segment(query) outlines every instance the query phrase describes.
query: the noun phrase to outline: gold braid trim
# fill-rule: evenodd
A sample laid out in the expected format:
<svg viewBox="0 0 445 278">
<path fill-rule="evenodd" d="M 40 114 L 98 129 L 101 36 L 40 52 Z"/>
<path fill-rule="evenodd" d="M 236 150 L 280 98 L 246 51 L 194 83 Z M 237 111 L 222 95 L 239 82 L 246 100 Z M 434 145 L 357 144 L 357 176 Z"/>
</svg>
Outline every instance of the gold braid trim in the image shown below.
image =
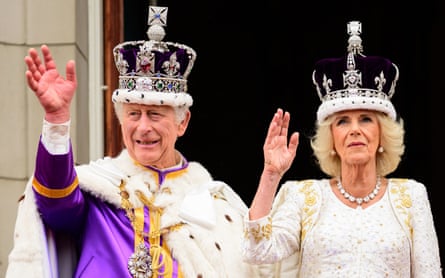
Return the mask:
<svg viewBox="0 0 445 278">
<path fill-rule="evenodd" d="M 68 187 L 60 189 L 55 189 L 49 188 L 43 185 L 34 177 L 32 183 L 34 189 L 41 195 L 48 198 L 62 198 L 67 196 L 73 192 L 77 187 L 79 183 L 77 175 L 74 180 Z"/>
<path fill-rule="evenodd" d="M 139 190 L 135 190 L 135 194 L 144 205 L 149 208 L 150 214 L 150 229 L 149 233 L 144 232 L 144 207 L 134 208 L 133 204 L 129 201 L 129 194 L 126 190 L 124 181 L 122 180 L 120 185 L 121 207 L 126 210 L 126 214 L 130 221 L 135 233 L 135 250 L 137 250 L 138 246 L 144 243 L 144 239 L 147 238 L 150 245 L 149 253 L 152 258 L 152 264 L 153 278 L 156 278 L 161 275 L 165 275 L 169 274 L 173 267 L 173 261 L 170 253 L 166 245 L 161 246 L 161 236 L 170 232 L 179 230 L 185 223 L 181 222 L 162 229 L 160 229 L 160 221 L 163 210 L 161 207 L 154 205 L 154 196 L 148 198 Z M 164 272 L 159 271 L 164 266 Z"/>
<path fill-rule="evenodd" d="M 135 250 L 139 245 L 144 243 L 144 235 L 143 231 L 144 227 L 144 209 L 145 208 L 141 207 L 139 208 L 135 208 L 134 211 L 134 222 L 132 223 L 135 233 L 135 238 L 134 242 Z"/>
<path fill-rule="evenodd" d="M 158 207 L 154 205 L 154 196 L 153 196 L 149 199 L 139 190 L 135 190 L 135 193 L 139 200 L 146 206 L 151 210 L 149 211 L 155 211 L 160 213 L 158 214 L 162 214 L 163 213 L 162 208 Z"/>
</svg>

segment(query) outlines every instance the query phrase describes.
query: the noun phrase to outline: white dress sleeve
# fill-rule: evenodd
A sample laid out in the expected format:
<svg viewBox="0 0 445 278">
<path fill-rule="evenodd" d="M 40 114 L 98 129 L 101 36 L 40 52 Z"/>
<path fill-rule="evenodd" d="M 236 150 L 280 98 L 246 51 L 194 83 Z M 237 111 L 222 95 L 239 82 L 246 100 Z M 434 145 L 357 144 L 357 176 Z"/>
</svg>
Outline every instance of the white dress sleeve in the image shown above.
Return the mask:
<svg viewBox="0 0 445 278">
<path fill-rule="evenodd" d="M 260 219 L 254 220 L 249 220 L 247 213 L 244 220 L 244 233 L 245 237 L 242 246 L 243 257 L 245 261 L 254 264 L 268 264 L 277 262 L 292 255 L 299 250 L 300 242 L 302 209 L 305 201 L 303 194 L 299 193 L 301 187 L 294 181 L 288 181 L 282 185 L 275 198 L 271 212 L 266 216 Z"/>
<path fill-rule="evenodd" d="M 411 195 L 412 205 L 411 209 L 412 241 L 412 267 L 413 277 L 417 278 L 424 277 L 442 277 L 442 272 L 441 268 L 439 251 L 438 240 L 434 225 L 432 211 L 431 212 L 430 204 L 425 186 L 422 184 L 413 180 L 410 180 L 411 185 Z"/>
</svg>

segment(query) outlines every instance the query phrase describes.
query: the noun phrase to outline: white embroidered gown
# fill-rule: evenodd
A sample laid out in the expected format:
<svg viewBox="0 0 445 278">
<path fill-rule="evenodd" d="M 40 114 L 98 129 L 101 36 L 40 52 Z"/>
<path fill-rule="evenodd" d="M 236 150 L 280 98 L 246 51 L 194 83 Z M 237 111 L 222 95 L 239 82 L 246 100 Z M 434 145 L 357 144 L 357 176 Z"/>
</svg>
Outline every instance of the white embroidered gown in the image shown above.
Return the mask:
<svg viewBox="0 0 445 278">
<path fill-rule="evenodd" d="M 276 198 L 272 212 L 266 217 L 253 221 L 245 220 L 245 240 L 243 244 L 243 254 L 245 260 L 255 264 L 271 263 L 283 259 L 296 252 L 300 252 L 294 267 L 299 269 L 299 274 L 282 275 L 279 277 L 302 277 L 319 278 L 352 277 L 363 278 L 388 277 L 392 278 L 401 277 L 442 277 L 440 266 L 437 237 L 435 233 L 429 202 L 423 185 L 412 180 L 398 180 L 390 181 L 383 197 L 375 203 L 364 209 L 360 208 L 354 209 L 344 204 L 335 196 L 327 179 L 310 181 L 311 186 L 302 186 L 300 182 L 290 181 L 283 185 Z M 411 227 L 418 236 L 413 235 L 413 249 L 411 245 L 409 231 Z M 398 191 L 391 200 L 390 190 Z M 416 261 L 411 266 L 411 258 Z M 408 203 L 406 196 L 411 198 Z M 409 207 L 408 211 L 404 206 Z"/>
</svg>

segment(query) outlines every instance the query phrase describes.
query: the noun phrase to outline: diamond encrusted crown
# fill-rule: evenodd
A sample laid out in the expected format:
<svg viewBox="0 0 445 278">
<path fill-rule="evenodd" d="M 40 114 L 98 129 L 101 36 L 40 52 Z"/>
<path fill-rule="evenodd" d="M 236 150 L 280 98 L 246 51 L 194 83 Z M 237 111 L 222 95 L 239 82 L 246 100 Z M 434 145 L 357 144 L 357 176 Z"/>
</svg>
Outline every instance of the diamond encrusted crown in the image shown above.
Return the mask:
<svg viewBox="0 0 445 278">
<path fill-rule="evenodd" d="M 192 69 L 196 57 L 196 53 L 192 48 L 180 43 L 168 42 L 162 41 L 165 35 L 164 25 L 166 27 L 168 7 L 150 6 L 149 10 L 148 23 L 149 27 L 147 33 L 149 40 L 131 41 L 120 43 L 113 50 L 114 58 L 116 66 L 119 72 L 119 88 L 114 91 L 112 98 L 113 102 L 119 102 L 161 105 L 182 106 L 191 106 L 193 102 L 192 98 L 187 92 L 187 79 Z"/>
<path fill-rule="evenodd" d="M 361 23 L 358 21 L 352 21 L 347 24 L 347 31 L 350 36 L 348 41 L 347 54 L 339 58 L 328 58 L 318 61 L 315 65 L 312 78 L 318 94 L 322 103 L 319 107 L 317 113 L 317 121 L 322 121 L 334 113 L 345 110 L 358 109 L 364 109 L 380 111 L 385 113 L 395 120 L 396 118 L 396 112 L 391 101 L 399 75 L 398 67 L 385 57 L 364 55 L 361 37 Z"/>
</svg>

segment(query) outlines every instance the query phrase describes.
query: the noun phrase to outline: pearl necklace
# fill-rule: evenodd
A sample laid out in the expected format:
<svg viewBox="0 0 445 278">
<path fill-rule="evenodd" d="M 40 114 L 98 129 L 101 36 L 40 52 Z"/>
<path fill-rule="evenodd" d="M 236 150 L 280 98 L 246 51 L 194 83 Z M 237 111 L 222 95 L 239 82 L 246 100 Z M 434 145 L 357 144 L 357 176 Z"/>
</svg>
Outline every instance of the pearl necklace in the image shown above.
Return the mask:
<svg viewBox="0 0 445 278">
<path fill-rule="evenodd" d="M 337 179 L 337 186 L 340 192 L 344 197 L 344 198 L 349 200 L 351 202 L 356 202 L 359 206 L 364 202 L 366 203 L 370 201 L 376 197 L 381 187 L 381 181 L 380 177 L 377 177 L 377 182 L 375 187 L 371 193 L 370 193 L 366 196 L 362 198 L 356 197 L 347 192 L 343 187 L 340 178 Z"/>
</svg>

